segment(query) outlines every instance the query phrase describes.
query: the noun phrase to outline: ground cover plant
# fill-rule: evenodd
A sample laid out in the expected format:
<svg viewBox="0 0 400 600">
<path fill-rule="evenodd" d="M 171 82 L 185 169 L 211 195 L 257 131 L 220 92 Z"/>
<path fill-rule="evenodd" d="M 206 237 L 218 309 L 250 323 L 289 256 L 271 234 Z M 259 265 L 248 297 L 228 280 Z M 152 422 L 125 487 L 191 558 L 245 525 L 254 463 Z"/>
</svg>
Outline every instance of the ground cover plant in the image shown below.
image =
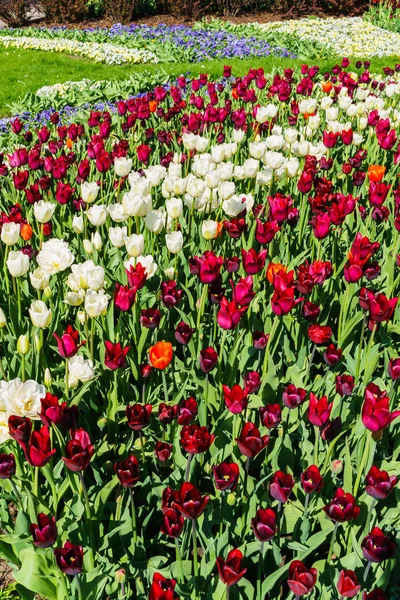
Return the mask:
<svg viewBox="0 0 400 600">
<path fill-rule="evenodd" d="M 18 592 L 26 599 L 100 598 L 245 598 L 398 598 L 399 580 L 394 566 L 398 551 L 398 460 L 400 449 L 397 381 L 400 377 L 398 308 L 399 272 L 400 189 L 396 178 L 400 159 L 398 101 L 400 81 L 394 68 L 372 77 L 369 63 L 353 65 L 346 58 L 326 74 L 308 65 L 269 74 L 258 68 L 236 78 L 228 65 L 215 83 L 205 73 L 191 79 L 185 77 L 107 106 L 107 110 L 49 111 L 39 125 L 22 115 L 8 121 L 0 138 L 1 233 L 0 400 L 1 555 L 12 566 Z"/>
</svg>

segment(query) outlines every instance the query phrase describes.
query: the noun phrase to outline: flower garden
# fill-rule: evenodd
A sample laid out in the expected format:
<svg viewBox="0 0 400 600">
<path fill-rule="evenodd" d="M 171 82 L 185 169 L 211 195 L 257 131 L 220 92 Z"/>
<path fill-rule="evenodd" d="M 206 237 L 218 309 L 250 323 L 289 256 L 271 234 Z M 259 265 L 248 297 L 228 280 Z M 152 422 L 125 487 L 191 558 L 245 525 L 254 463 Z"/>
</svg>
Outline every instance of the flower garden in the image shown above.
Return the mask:
<svg viewBox="0 0 400 600">
<path fill-rule="evenodd" d="M 114 26 L 108 29 L 25 28 L 0 30 L 0 46 L 87 57 L 117 70 L 125 62 L 157 63 L 158 71 L 118 81 L 78 79 L 37 88 L 0 122 L 1 255 L 0 338 L 0 556 L 13 572 L 12 597 L 25 599 L 273 600 L 326 599 L 396 600 L 400 597 L 399 558 L 399 493 L 400 413 L 397 382 L 400 378 L 399 322 L 400 254 L 400 85 L 397 32 L 384 30 L 363 17 L 244 24 L 198 23 L 194 26 Z M 215 78 L 208 73 L 168 75 L 163 64 L 224 59 L 224 68 Z M 243 75 L 234 72 L 239 60 L 251 59 L 255 66 Z M 267 70 L 257 64 L 267 56 L 285 63 Z M 372 67 L 367 54 L 388 61 L 384 70 Z M 328 69 L 320 66 L 329 54 L 336 60 Z M 301 59 L 307 51 L 316 58 L 307 64 Z"/>
</svg>

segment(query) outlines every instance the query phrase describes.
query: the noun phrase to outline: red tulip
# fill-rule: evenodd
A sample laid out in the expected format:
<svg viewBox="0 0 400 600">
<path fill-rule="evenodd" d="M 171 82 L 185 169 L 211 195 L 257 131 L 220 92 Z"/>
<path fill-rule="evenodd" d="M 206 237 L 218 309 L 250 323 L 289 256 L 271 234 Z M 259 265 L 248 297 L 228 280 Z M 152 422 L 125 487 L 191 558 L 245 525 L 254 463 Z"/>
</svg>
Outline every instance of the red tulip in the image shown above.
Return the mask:
<svg viewBox="0 0 400 600">
<path fill-rule="evenodd" d="M 334 522 L 340 522 L 338 523 L 349 521 L 357 518 L 360 512 L 360 507 L 355 504 L 355 499 L 353 495 L 349 493 L 345 493 L 342 488 L 338 488 L 333 499 L 323 509 L 329 518 Z"/>
<path fill-rule="evenodd" d="M 259 408 L 260 416 L 263 424 L 267 429 L 271 429 L 277 426 L 281 421 L 281 409 L 279 404 L 269 404 Z"/>
<path fill-rule="evenodd" d="M 243 379 L 244 385 L 248 392 L 248 394 L 256 394 L 260 388 L 261 386 L 261 378 L 259 374 L 255 371 L 249 371 L 251 372 L 247 372 Z"/>
<path fill-rule="evenodd" d="M 43 467 L 49 460 L 55 454 L 56 450 L 51 448 L 50 432 L 48 426 L 42 426 L 39 431 L 33 431 L 29 442 L 19 442 L 24 451 L 26 458 L 30 465 L 37 467 Z"/>
<path fill-rule="evenodd" d="M 79 472 L 85 469 L 88 465 L 94 452 L 94 447 L 87 432 L 81 428 L 72 432 L 72 439 L 67 443 L 65 451 L 67 456 L 62 458 L 67 468 L 74 472 Z"/>
<path fill-rule="evenodd" d="M 40 548 L 47 548 L 53 546 L 57 538 L 57 531 L 56 522 L 54 517 L 48 517 L 45 513 L 41 513 L 37 515 L 38 524 L 30 524 L 30 530 L 33 540 L 34 545 Z"/>
<path fill-rule="evenodd" d="M 204 512 L 209 500 L 209 495 L 202 496 L 199 490 L 194 485 L 189 482 L 185 482 L 181 486 L 178 492 L 178 498 L 172 502 L 172 508 L 179 511 L 185 518 L 192 520 L 196 519 Z"/>
<path fill-rule="evenodd" d="M 365 590 L 363 593 L 362 600 L 388 600 L 388 598 L 382 588 L 375 588 L 375 589 L 368 593 Z"/>
<path fill-rule="evenodd" d="M 243 577 L 247 570 L 246 568 L 243 568 L 243 555 L 241 551 L 237 549 L 234 549 L 229 552 L 225 561 L 219 556 L 216 561 L 219 576 L 224 585 L 231 586 L 235 584 Z"/>
<path fill-rule="evenodd" d="M 238 324 L 243 314 L 245 314 L 248 308 L 247 306 L 242 307 L 238 306 L 236 302 L 233 301 L 229 302 L 227 298 L 223 297 L 220 304 L 220 308 L 217 314 L 217 321 L 219 326 L 223 329 L 229 330 L 235 328 Z"/>
<path fill-rule="evenodd" d="M 247 422 L 244 426 L 239 437 L 235 440 L 238 444 L 239 449 L 241 453 L 250 458 L 254 457 L 265 448 L 269 440 L 269 435 L 261 436 L 259 431 L 257 427 L 252 422 Z"/>
<path fill-rule="evenodd" d="M 189 425 L 182 428 L 180 438 L 180 444 L 185 451 L 190 454 L 198 454 L 204 452 L 210 448 L 215 436 L 211 434 L 206 427 L 202 427 L 195 425 Z"/>
<path fill-rule="evenodd" d="M 183 291 L 177 287 L 177 281 L 170 281 L 166 282 L 161 282 L 161 298 L 163 305 L 167 308 L 171 308 L 177 305 L 181 300 L 183 295 Z"/>
<path fill-rule="evenodd" d="M 288 585 L 291 591 L 297 596 L 302 596 L 311 592 L 317 580 L 318 571 L 313 568 L 308 569 L 303 562 L 294 559 L 289 566 Z"/>
<path fill-rule="evenodd" d="M 247 389 L 242 389 L 241 385 L 234 385 L 232 389 L 225 385 L 223 385 L 223 392 L 225 404 L 227 408 L 230 412 L 234 414 L 238 414 L 247 408 L 248 400 Z"/>
<path fill-rule="evenodd" d="M 63 573 L 69 575 L 76 575 L 82 572 L 83 562 L 83 550 L 81 546 L 76 546 L 69 541 L 66 541 L 62 548 L 56 548 L 54 551 L 55 558 L 58 566 Z"/>
<path fill-rule="evenodd" d="M 125 312 L 130 310 L 135 302 L 136 296 L 136 289 L 128 286 L 124 286 L 116 282 L 116 286 L 114 294 L 114 301 L 115 307 L 121 311 Z"/>
<path fill-rule="evenodd" d="M 183 345 L 187 345 L 190 341 L 192 338 L 194 331 L 189 325 L 182 321 L 180 321 L 177 326 L 175 330 L 175 338 L 178 342 L 179 343 Z"/>
<path fill-rule="evenodd" d="M 218 362 L 218 355 L 216 351 L 211 347 L 205 349 L 200 352 L 200 367 L 203 372 L 207 374 L 211 372 L 216 366 Z"/>
<path fill-rule="evenodd" d="M 396 476 L 390 476 L 386 471 L 382 470 L 375 466 L 372 466 L 365 478 L 366 489 L 366 493 L 377 500 L 382 499 L 386 499 L 397 482 Z"/>
<path fill-rule="evenodd" d="M 167 579 L 159 573 L 154 573 L 149 595 L 149 600 L 179 600 L 177 595 L 174 590 L 176 583 L 176 581 L 172 579 Z"/>
<path fill-rule="evenodd" d="M 0 453 L 0 479 L 9 479 L 15 474 L 16 470 L 16 465 L 14 456 L 11 452 L 10 454 Z"/>
<path fill-rule="evenodd" d="M 184 519 L 182 515 L 177 511 L 173 509 L 167 509 L 164 514 L 163 521 L 160 530 L 163 534 L 173 538 L 178 538 L 181 534 L 183 529 L 184 523 Z"/>
<path fill-rule="evenodd" d="M 342 350 L 331 343 L 331 344 L 328 345 L 323 354 L 324 360 L 327 365 L 332 366 L 336 365 L 341 359 L 342 357 Z"/>
<path fill-rule="evenodd" d="M 28 442 L 30 438 L 32 430 L 32 421 L 26 417 L 22 417 L 11 415 L 8 420 L 9 433 L 10 437 L 17 441 L 18 443 L 23 442 Z"/>
<path fill-rule="evenodd" d="M 195 399 L 191 397 L 181 402 L 178 406 L 178 414 L 177 421 L 179 425 L 189 425 L 193 420 L 196 416 L 198 412 L 198 408 L 197 403 Z"/>
<path fill-rule="evenodd" d="M 350 375 L 345 374 L 341 375 L 337 375 L 335 379 L 335 384 L 336 392 L 340 394 L 340 396 L 350 396 L 354 388 L 355 383 L 354 378 Z"/>
<path fill-rule="evenodd" d="M 82 341 L 79 345 L 79 332 L 72 327 L 74 326 L 68 325 L 66 329 L 64 334 L 60 337 L 55 333 L 52 335 L 56 338 L 58 345 L 58 349 L 59 353 L 62 357 L 67 359 L 75 356 L 78 351 L 80 347 L 86 343 L 86 341 Z"/>
<path fill-rule="evenodd" d="M 105 346 L 106 350 L 104 363 L 106 367 L 112 370 L 116 370 L 125 366 L 126 362 L 126 356 L 130 350 L 130 346 L 123 348 L 119 342 L 115 344 L 109 341 L 105 341 Z"/>
<path fill-rule="evenodd" d="M 282 398 L 284 404 L 288 409 L 293 409 L 301 405 L 304 401 L 306 397 L 307 393 L 303 388 L 298 388 L 292 384 L 289 384 L 285 389 Z"/>
<path fill-rule="evenodd" d="M 356 573 L 352 570 L 341 570 L 337 584 L 338 592 L 342 598 L 352 598 L 358 594 L 361 588 L 361 585 L 359 585 Z"/>
<path fill-rule="evenodd" d="M 319 492 L 322 488 L 324 484 L 324 481 L 322 477 L 318 467 L 316 465 L 312 465 L 302 472 L 300 477 L 302 486 L 306 494 L 310 494 L 315 492 Z"/>
<path fill-rule="evenodd" d="M 334 403 L 328 403 L 328 400 L 326 396 L 324 396 L 319 400 L 311 391 L 308 412 L 308 418 L 310 422 L 315 426 L 320 427 L 326 426 L 329 420 L 332 408 Z"/>
<path fill-rule="evenodd" d="M 242 256 L 242 261 L 243 267 L 245 271 L 248 275 L 253 275 L 258 273 L 264 268 L 267 250 L 263 250 L 258 254 L 252 247 L 247 251 L 242 248 L 241 252 Z"/>
<path fill-rule="evenodd" d="M 390 377 L 393 381 L 400 379 L 400 358 L 393 358 L 389 360 L 388 369 L 388 373 Z"/>
<path fill-rule="evenodd" d="M 382 391 L 377 385 L 370 383 L 366 388 L 364 395 L 364 402 L 362 408 L 362 422 L 367 429 L 373 432 L 380 431 L 384 429 L 395 419 L 400 416 L 400 411 L 391 412 L 389 409 L 389 398 L 387 395 L 386 391 Z"/>
<path fill-rule="evenodd" d="M 238 482 L 239 476 L 239 466 L 235 463 L 231 463 L 223 462 L 217 466 L 213 466 L 213 472 L 215 483 L 216 488 L 221 491 L 225 491 L 229 490 L 231 491 L 235 490 Z"/>
<path fill-rule="evenodd" d="M 134 455 L 130 455 L 129 457 L 123 460 L 114 463 L 114 470 L 118 478 L 120 483 L 123 487 L 128 488 L 132 487 L 139 481 L 140 475 L 139 465 L 137 459 Z"/>
<path fill-rule="evenodd" d="M 370 562 L 379 563 L 390 558 L 392 558 L 396 550 L 396 543 L 392 542 L 387 536 L 385 536 L 380 528 L 374 527 L 370 533 L 362 540 L 361 549 L 364 557 Z"/>
<path fill-rule="evenodd" d="M 172 453 L 173 448 L 172 444 L 166 443 L 167 442 L 157 441 L 155 447 L 155 452 L 157 459 L 161 462 L 163 462 L 168 461 Z"/>
<path fill-rule="evenodd" d="M 277 471 L 273 476 L 270 483 L 269 490 L 270 495 L 279 502 L 285 503 L 288 499 L 291 493 L 295 483 L 292 476 L 290 474 L 286 474 L 282 471 Z"/>
<path fill-rule="evenodd" d="M 308 329 L 308 337 L 314 344 L 321 345 L 325 344 L 329 341 L 333 334 L 332 329 L 328 326 L 323 326 L 316 324 L 312 324 Z"/>
<path fill-rule="evenodd" d="M 158 327 L 160 323 L 161 318 L 161 314 L 159 310 L 152 308 L 147 309 L 142 309 L 141 311 L 140 322 L 142 326 L 148 329 L 154 329 Z"/>
<path fill-rule="evenodd" d="M 254 534 L 257 540 L 261 542 L 266 542 L 271 540 L 276 534 L 278 529 L 277 524 L 277 517 L 275 512 L 270 508 L 265 509 L 257 509 L 256 516 L 252 519 L 251 524 Z"/>
<path fill-rule="evenodd" d="M 126 414 L 129 427 L 134 431 L 138 431 L 142 429 L 148 425 L 152 408 L 151 404 L 147 404 L 143 405 L 137 403 L 133 405 L 127 405 L 126 410 Z"/>
<path fill-rule="evenodd" d="M 134 290 L 137 291 L 143 288 L 146 282 L 147 276 L 146 270 L 139 261 L 134 268 L 131 264 L 129 267 L 129 270 L 126 271 L 129 287 Z"/>
<path fill-rule="evenodd" d="M 160 421 L 164 426 L 170 424 L 176 417 L 178 410 L 178 405 L 168 405 L 162 402 L 159 406 L 158 412 L 158 416 Z"/>
<path fill-rule="evenodd" d="M 252 335 L 253 339 L 253 345 L 255 349 L 259 350 L 263 350 L 267 345 L 269 337 L 269 335 L 259 331 L 255 331 Z"/>
</svg>

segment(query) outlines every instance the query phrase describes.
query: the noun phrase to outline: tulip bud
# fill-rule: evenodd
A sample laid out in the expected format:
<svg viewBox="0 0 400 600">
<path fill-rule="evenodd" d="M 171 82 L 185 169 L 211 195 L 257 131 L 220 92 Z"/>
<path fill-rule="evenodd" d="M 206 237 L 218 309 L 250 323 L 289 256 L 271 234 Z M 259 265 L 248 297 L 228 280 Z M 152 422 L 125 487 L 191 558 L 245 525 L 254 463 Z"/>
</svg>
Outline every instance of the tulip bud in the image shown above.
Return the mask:
<svg viewBox="0 0 400 600">
<path fill-rule="evenodd" d="M 5 327 L 7 320 L 6 322 L 6 317 L 4 312 L 0 307 L 0 327 L 1 329 Z"/>
<path fill-rule="evenodd" d="M 93 249 L 91 241 L 87 239 L 83 240 L 83 246 L 86 253 L 90 255 L 91 254 L 92 254 Z"/>
<path fill-rule="evenodd" d="M 44 378 L 44 384 L 46 388 L 50 388 L 52 384 L 52 376 L 49 368 L 47 368 L 45 369 Z"/>
<path fill-rule="evenodd" d="M 168 280 L 170 280 L 170 281 L 174 280 L 175 275 L 175 271 L 174 267 L 168 267 L 170 268 L 166 268 L 164 272 Z"/>
<path fill-rule="evenodd" d="M 116 571 L 115 576 L 116 582 L 120 584 L 125 583 L 126 579 L 126 571 L 123 569 L 118 569 L 120 570 Z"/>
<path fill-rule="evenodd" d="M 227 504 L 230 506 L 234 506 L 236 502 L 236 496 L 234 492 L 232 492 L 227 495 Z"/>
<path fill-rule="evenodd" d="M 42 347 L 42 342 L 37 334 L 35 334 L 34 339 L 34 346 L 37 353 L 38 353 L 41 351 Z"/>
<path fill-rule="evenodd" d="M 84 227 L 83 219 L 82 215 L 74 215 L 72 223 L 72 227 L 75 233 L 79 234 L 83 233 Z"/>
<path fill-rule="evenodd" d="M 48 286 L 46 286 L 43 291 L 44 292 L 44 296 L 48 299 L 49 299 L 53 296 L 51 288 Z"/>
<path fill-rule="evenodd" d="M 332 461 L 330 467 L 332 473 L 336 475 L 340 474 L 343 470 L 343 463 L 342 461 L 337 459 Z"/>
<path fill-rule="evenodd" d="M 98 231 L 96 231 L 96 232 L 92 234 L 91 241 L 91 242 L 97 251 L 101 250 L 102 246 L 103 246 L 103 242 L 100 235 Z"/>
<path fill-rule="evenodd" d="M 80 324 L 84 325 L 86 321 L 87 317 L 86 313 L 83 311 L 79 311 L 77 314 L 78 322 L 79 320 Z"/>
<path fill-rule="evenodd" d="M 22 335 L 18 338 L 17 345 L 17 352 L 22 355 L 26 355 L 29 351 L 30 347 L 29 339 L 27 335 Z"/>
<path fill-rule="evenodd" d="M 98 419 L 97 424 L 100 430 L 104 430 L 107 424 L 107 419 L 104 417 L 102 417 Z"/>
</svg>

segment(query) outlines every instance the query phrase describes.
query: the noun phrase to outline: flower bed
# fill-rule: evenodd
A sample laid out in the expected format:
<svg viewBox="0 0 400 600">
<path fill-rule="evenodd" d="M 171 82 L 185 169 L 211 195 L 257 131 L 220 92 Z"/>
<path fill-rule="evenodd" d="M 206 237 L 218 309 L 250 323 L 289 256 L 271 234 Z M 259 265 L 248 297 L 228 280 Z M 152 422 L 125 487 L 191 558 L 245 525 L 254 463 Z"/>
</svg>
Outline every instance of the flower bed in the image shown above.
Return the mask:
<svg viewBox="0 0 400 600">
<path fill-rule="evenodd" d="M 377 56 L 395 56 L 399 55 L 400 34 L 391 32 L 376 26 L 360 17 L 334 19 L 333 18 L 321 19 L 313 18 L 261 24 L 253 23 L 252 26 L 259 28 L 267 33 L 274 32 L 294 35 L 312 42 L 323 42 L 330 47 L 335 55 L 356 57 Z"/>
<path fill-rule="evenodd" d="M 398 597 L 396 572 L 399 491 L 396 485 L 399 453 L 397 381 L 400 377 L 398 350 L 400 190 L 397 180 L 399 157 L 398 75 L 388 70 L 379 83 L 366 70 L 358 76 L 349 72 L 347 60 L 322 77 L 314 66 L 267 76 L 257 68 L 242 78 L 233 78 L 227 66 L 220 82 L 210 82 L 205 74 L 189 82 L 185 77 L 134 98 L 122 99 L 104 111 L 79 109 L 73 114 L 50 112 L 44 125 L 14 117 L 0 139 L 1 232 L 0 389 L 0 476 L 2 480 L 0 553 L 13 567 L 14 577 L 24 598 L 37 594 L 49 600 L 121 598 L 160 599 L 264 599 L 302 597 L 383 599 Z"/>
<path fill-rule="evenodd" d="M 15 38 L 15 43 L 24 47 L 33 47 L 50 51 L 67 51 L 70 47 L 85 56 L 104 62 L 109 62 L 109 55 L 118 57 L 118 64 L 125 62 L 158 62 L 153 60 L 132 61 L 129 57 L 139 50 L 139 57 L 144 48 L 150 56 L 155 55 L 162 62 L 190 61 L 199 62 L 212 59 L 239 58 L 276 56 L 294 59 L 294 54 L 283 48 L 271 45 L 267 41 L 253 37 L 241 36 L 221 30 L 203 28 L 198 30 L 185 26 L 173 26 L 159 25 L 155 27 L 134 25 L 128 26 L 116 25 L 108 29 L 97 28 L 78 30 L 72 30 L 61 27 L 47 28 L 29 28 L 0 31 L 0 44 L 4 34 L 8 44 L 12 45 L 8 36 Z M 102 59 L 97 57 L 103 45 L 106 55 Z M 27 42 L 27 37 L 32 38 L 31 42 Z"/>
</svg>

